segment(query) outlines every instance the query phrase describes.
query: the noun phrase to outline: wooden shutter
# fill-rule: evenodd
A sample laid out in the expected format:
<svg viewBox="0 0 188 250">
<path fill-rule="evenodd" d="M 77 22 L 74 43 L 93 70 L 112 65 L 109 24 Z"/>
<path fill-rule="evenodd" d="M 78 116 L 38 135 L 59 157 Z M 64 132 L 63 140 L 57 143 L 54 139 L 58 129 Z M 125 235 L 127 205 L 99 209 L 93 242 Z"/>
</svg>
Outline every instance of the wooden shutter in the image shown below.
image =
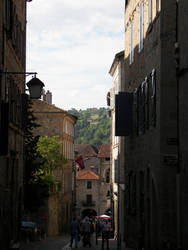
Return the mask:
<svg viewBox="0 0 188 250">
<path fill-rule="evenodd" d="M 115 96 L 115 136 L 128 136 L 132 133 L 133 125 L 133 95 L 132 93 L 122 92 L 118 92 L 120 93 Z"/>
</svg>

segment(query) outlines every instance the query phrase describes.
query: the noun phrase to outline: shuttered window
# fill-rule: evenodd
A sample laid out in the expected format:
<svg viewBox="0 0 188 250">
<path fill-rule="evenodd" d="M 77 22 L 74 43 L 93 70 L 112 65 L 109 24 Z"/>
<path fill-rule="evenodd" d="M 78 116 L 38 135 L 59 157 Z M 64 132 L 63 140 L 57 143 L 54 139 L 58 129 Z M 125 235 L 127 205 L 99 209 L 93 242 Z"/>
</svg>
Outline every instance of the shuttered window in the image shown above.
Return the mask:
<svg viewBox="0 0 188 250">
<path fill-rule="evenodd" d="M 144 16 L 143 18 L 144 12 L 144 5 L 142 2 L 139 7 L 139 53 L 143 48 L 143 38 L 144 28 L 143 30 L 144 26 Z"/>
<path fill-rule="evenodd" d="M 130 24 L 130 64 L 132 64 L 134 60 L 134 21 L 132 20 Z"/>
<path fill-rule="evenodd" d="M 148 0 L 148 27 L 151 22 L 152 20 L 152 0 Z"/>
</svg>

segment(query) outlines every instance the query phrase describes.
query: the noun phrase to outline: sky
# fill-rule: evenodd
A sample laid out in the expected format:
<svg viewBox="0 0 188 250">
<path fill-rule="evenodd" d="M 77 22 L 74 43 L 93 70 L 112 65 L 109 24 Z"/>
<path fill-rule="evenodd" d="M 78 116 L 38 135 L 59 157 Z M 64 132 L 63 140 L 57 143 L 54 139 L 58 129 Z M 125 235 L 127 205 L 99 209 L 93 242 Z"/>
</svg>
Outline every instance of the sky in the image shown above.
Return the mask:
<svg viewBox="0 0 188 250">
<path fill-rule="evenodd" d="M 97 0 L 93 1 L 89 0 L 34 0 L 27 3 L 27 44 L 26 63 L 28 72 L 38 72 L 37 76 L 45 85 L 45 90 L 52 92 L 52 103 L 58 107 L 67 110 L 74 108 L 78 110 L 81 109 L 107 107 L 106 100 L 107 93 L 112 86 L 112 78 L 109 73 L 115 54 L 123 50 L 124 46 L 124 0 Z"/>
</svg>

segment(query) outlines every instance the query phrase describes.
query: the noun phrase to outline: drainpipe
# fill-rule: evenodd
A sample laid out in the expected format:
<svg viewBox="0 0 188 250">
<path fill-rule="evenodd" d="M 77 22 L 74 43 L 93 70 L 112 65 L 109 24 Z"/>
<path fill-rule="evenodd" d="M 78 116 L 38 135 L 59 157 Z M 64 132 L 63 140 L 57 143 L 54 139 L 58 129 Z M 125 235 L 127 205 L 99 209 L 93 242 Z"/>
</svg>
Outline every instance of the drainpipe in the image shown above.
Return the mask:
<svg viewBox="0 0 188 250">
<path fill-rule="evenodd" d="M 178 250 L 182 250 L 182 237 L 181 218 L 181 165 L 182 161 L 181 156 L 180 134 L 180 93 L 179 78 L 179 74 L 180 68 L 179 70 L 180 65 L 179 54 L 179 38 L 178 34 L 179 18 L 179 0 L 176 0 L 176 33 L 175 52 L 176 66 L 176 70 L 177 98 L 177 164 L 176 183 L 176 199 L 177 219 L 177 248 Z"/>
<path fill-rule="evenodd" d="M 121 250 L 121 239 L 120 224 L 120 159 L 119 144 L 118 146 L 118 181 L 117 185 L 118 189 L 117 192 L 118 190 L 117 200 L 118 198 L 117 206 L 118 204 L 117 215 L 118 218 L 117 223 L 118 221 L 117 230 L 117 250 Z M 117 142 L 119 143 L 119 141 Z"/>
<path fill-rule="evenodd" d="M 77 176 L 77 172 L 75 159 L 77 158 L 77 153 L 74 152 L 74 158 L 72 163 L 73 179 L 73 189 L 72 204 L 72 214 L 73 212 L 72 216 L 75 217 L 77 217 L 77 191 L 76 193 L 77 186 L 76 188 L 77 184 L 76 178 Z M 74 135 L 75 137 L 75 132 Z"/>
</svg>

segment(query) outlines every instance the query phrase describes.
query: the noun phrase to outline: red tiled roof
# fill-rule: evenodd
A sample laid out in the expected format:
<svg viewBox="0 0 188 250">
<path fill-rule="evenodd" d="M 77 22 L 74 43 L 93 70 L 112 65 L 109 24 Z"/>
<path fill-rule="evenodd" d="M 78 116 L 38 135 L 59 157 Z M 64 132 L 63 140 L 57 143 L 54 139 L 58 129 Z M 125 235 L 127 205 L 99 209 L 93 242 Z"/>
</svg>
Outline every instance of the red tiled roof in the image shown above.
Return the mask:
<svg viewBox="0 0 188 250">
<path fill-rule="evenodd" d="M 86 144 L 75 144 L 75 152 L 76 152 L 81 155 L 83 156 L 83 158 L 93 157 L 97 157 L 98 151 L 98 150 L 94 145 Z"/>
<path fill-rule="evenodd" d="M 110 144 L 105 144 L 101 145 L 101 146 L 98 153 L 98 157 L 101 158 L 110 158 L 111 147 Z"/>
<path fill-rule="evenodd" d="M 89 170 L 81 170 L 77 172 L 77 180 L 99 180 L 99 176 L 95 173 Z"/>
</svg>

